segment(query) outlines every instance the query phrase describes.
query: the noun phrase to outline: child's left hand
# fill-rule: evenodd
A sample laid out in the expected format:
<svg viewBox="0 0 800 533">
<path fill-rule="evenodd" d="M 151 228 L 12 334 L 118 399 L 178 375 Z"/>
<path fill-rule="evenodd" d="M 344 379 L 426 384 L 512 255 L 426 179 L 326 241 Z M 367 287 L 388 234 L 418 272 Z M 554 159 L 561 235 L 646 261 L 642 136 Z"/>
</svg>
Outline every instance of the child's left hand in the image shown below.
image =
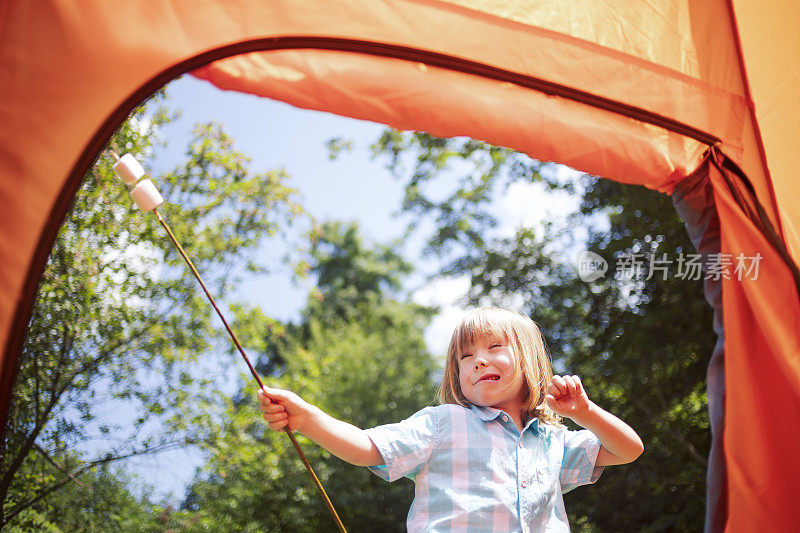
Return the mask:
<svg viewBox="0 0 800 533">
<path fill-rule="evenodd" d="M 551 383 L 547 389 L 546 401 L 548 406 L 558 415 L 568 417 L 574 420 L 588 413 L 591 403 L 578 376 L 561 376 L 555 375 Z"/>
</svg>

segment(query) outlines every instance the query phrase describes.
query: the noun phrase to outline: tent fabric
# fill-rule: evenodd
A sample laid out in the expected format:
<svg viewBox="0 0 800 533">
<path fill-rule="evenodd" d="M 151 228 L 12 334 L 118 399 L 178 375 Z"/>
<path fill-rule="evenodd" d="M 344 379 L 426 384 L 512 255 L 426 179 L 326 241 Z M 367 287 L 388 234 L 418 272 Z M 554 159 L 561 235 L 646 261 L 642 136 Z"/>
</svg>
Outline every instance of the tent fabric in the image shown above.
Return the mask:
<svg viewBox="0 0 800 533">
<path fill-rule="evenodd" d="M 758 280 L 745 282 L 722 279 L 725 340 L 725 378 L 726 382 L 724 446 L 728 475 L 728 521 L 730 530 L 745 531 L 761 530 L 789 531 L 796 527 L 796 496 L 791 489 L 775 491 L 774 481 L 790 479 L 793 473 L 800 472 L 800 458 L 796 453 L 796 444 L 800 439 L 800 430 L 797 423 L 800 419 L 800 341 L 797 334 L 800 329 L 800 305 L 788 270 L 777 254 L 739 209 L 720 173 L 713 167 L 710 174 L 721 224 L 721 253 L 753 255 L 763 254 Z"/>
<path fill-rule="evenodd" d="M 718 336 L 707 367 L 707 392 L 710 427 L 712 436 L 706 480 L 706 531 L 711 532 L 723 531 L 727 516 L 727 471 L 723 447 L 725 404 L 725 387 L 724 336 L 722 290 L 722 279 L 706 276 L 704 280 L 705 297 L 714 310 L 713 329 Z M 720 222 L 714 199 L 714 191 L 709 178 L 710 162 L 706 161 L 696 172 L 678 184 L 671 197 L 677 212 L 684 221 L 689 235 L 697 252 L 703 256 L 704 262 L 712 254 L 721 254 Z"/>
<path fill-rule="evenodd" d="M 800 310 L 790 270 L 729 188 L 740 178 L 717 166 L 725 156 L 742 168 L 778 237 L 796 264 L 800 255 L 800 194 L 792 176 L 798 157 L 791 136 L 800 122 L 798 67 L 800 48 L 792 27 L 799 9 L 785 0 L 754 4 L 736 0 L 638 2 L 471 0 L 353 0 L 343 3 L 320 0 L 216 0 L 154 0 L 148 3 L 87 0 L 80 3 L 12 0 L 0 6 L 0 283 L 4 297 L 0 301 L 0 415 L 4 420 L 14 371 L 39 279 L 55 235 L 80 181 L 116 127 L 138 102 L 177 75 L 190 71 L 222 87 L 280 99 L 301 106 L 443 135 L 465 135 L 520 150 L 540 159 L 558 161 L 601 176 L 671 193 L 688 177 L 707 167 L 706 191 L 713 190 L 722 253 L 763 254 L 758 281 L 721 280 L 725 390 L 721 446 L 727 471 L 726 511 L 706 525 L 711 530 L 747 531 L 756 523 L 779 530 L 794 523 L 789 470 L 800 471 L 791 444 L 800 437 L 800 352 L 797 335 Z M 686 201 L 685 219 L 701 220 L 710 206 Z M 701 249 L 714 238 L 698 232 Z M 712 407 L 723 400 L 710 389 Z M 715 349 L 712 366 L 723 358 Z"/>
<path fill-rule="evenodd" d="M 800 129 L 800 36 L 796 29 L 798 18 L 796 2 L 789 0 L 774 1 L 766 4 L 740 0 L 733 0 L 735 21 L 739 31 L 741 54 L 746 70 L 750 100 L 755 104 L 750 107 L 751 120 L 757 133 L 758 151 L 749 150 L 750 159 L 755 160 L 764 168 L 768 168 L 773 195 L 781 213 L 781 228 L 790 251 L 796 262 L 800 256 L 800 189 L 794 176 L 800 165 L 800 153 L 797 149 L 797 133 Z M 756 164 L 754 161 L 744 170 L 749 175 Z"/>
<path fill-rule="evenodd" d="M 342 115 L 384 123 L 399 129 L 417 129 L 420 120 L 431 116 L 430 110 L 436 110 L 436 119 L 424 129 L 443 138 L 465 135 L 532 154 L 543 160 L 556 160 L 587 172 L 668 192 L 674 184 L 696 168 L 708 146 L 687 137 L 607 111 L 506 83 L 501 83 L 412 61 L 401 61 L 346 52 L 292 50 L 245 54 L 219 61 L 194 71 L 194 75 L 212 82 L 221 88 L 241 90 L 284 101 L 306 109 L 333 110 Z M 564 135 L 571 138 L 570 146 L 563 146 Z M 502 124 L 503 128 L 487 127 L 496 123 Z M 607 145 L 609 137 L 617 141 Z"/>
</svg>

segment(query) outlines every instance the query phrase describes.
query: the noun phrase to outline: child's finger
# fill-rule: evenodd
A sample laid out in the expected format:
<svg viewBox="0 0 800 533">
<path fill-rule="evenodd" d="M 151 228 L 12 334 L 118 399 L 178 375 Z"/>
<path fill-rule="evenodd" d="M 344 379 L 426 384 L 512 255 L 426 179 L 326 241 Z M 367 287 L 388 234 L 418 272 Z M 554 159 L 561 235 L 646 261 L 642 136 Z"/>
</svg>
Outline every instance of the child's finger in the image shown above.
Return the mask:
<svg viewBox="0 0 800 533">
<path fill-rule="evenodd" d="M 560 395 L 567 394 L 567 387 L 565 382 L 563 378 L 556 374 L 553 378 L 552 382 L 558 390 Z"/>
<path fill-rule="evenodd" d="M 292 392 L 287 390 L 277 389 L 264 386 L 263 390 L 265 394 L 271 402 L 275 403 L 288 404 L 292 405 L 297 403 L 299 397 Z"/>
<path fill-rule="evenodd" d="M 576 388 L 579 394 L 583 392 L 583 386 L 580 377 L 576 375 L 573 375 L 572 377 L 576 385 Z"/>
<path fill-rule="evenodd" d="M 545 398 L 546 403 L 551 409 L 556 410 L 557 405 L 557 401 L 553 395 L 549 394 L 547 394 Z"/>
<path fill-rule="evenodd" d="M 284 412 L 285 408 L 283 405 L 275 403 L 271 403 L 269 404 L 261 404 L 261 410 L 265 413 L 273 413 Z"/>
<path fill-rule="evenodd" d="M 556 395 L 560 396 L 559 390 L 558 389 L 554 383 L 550 383 L 547 388 L 546 393 L 555 397 Z"/>
<path fill-rule="evenodd" d="M 262 416 L 267 421 L 271 423 L 276 422 L 289 418 L 285 412 L 269 413 L 264 412 Z"/>
<path fill-rule="evenodd" d="M 267 393 L 265 389 L 261 389 L 257 391 L 258 398 L 263 407 L 264 406 L 269 405 L 275 403 L 273 399 L 268 392 Z"/>
<path fill-rule="evenodd" d="M 574 380 L 573 376 L 565 376 L 564 379 L 567 388 L 567 392 L 570 396 L 575 397 L 578 395 L 576 384 Z"/>
<path fill-rule="evenodd" d="M 282 429 L 289 423 L 285 420 L 281 420 L 281 421 L 269 423 L 268 427 L 272 430 L 273 430 L 277 431 Z"/>
</svg>

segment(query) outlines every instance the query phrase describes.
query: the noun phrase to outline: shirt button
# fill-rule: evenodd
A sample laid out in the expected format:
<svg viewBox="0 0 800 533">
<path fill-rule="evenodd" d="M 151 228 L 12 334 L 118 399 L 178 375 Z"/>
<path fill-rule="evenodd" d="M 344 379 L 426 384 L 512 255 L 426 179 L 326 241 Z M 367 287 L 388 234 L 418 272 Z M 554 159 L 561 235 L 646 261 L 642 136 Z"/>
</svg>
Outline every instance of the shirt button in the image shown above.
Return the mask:
<svg viewBox="0 0 800 533">
<path fill-rule="evenodd" d="M 503 422 L 508 422 L 509 419 L 508 416 L 504 415 L 502 417 Z"/>
<path fill-rule="evenodd" d="M 521 484 L 522 488 L 523 488 L 527 487 L 527 483 L 526 481 L 522 481 Z"/>
<path fill-rule="evenodd" d="M 518 446 L 521 448 L 523 448 L 523 441 L 521 440 L 518 441 Z"/>
</svg>

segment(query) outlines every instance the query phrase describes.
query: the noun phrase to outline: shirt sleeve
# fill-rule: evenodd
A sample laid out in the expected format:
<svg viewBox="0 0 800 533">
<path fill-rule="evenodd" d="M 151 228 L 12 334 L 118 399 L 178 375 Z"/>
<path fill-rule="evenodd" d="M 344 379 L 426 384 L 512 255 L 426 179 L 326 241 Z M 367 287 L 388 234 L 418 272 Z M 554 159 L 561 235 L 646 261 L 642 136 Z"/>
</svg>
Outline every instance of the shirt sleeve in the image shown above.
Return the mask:
<svg viewBox="0 0 800 533">
<path fill-rule="evenodd" d="M 593 483 L 598 479 L 605 467 L 595 466 L 600 447 L 600 443 L 596 436 L 589 430 L 566 431 L 564 441 L 564 452 L 560 474 L 560 481 L 563 494 L 579 486 Z"/>
<path fill-rule="evenodd" d="M 385 464 L 369 467 L 369 469 L 383 479 L 392 482 L 404 476 L 414 479 L 416 475 L 429 458 L 436 445 L 438 429 L 437 424 L 437 410 L 433 407 L 428 407 L 416 413 L 407 419 L 397 423 L 384 425 L 366 430 L 369 437 L 381 454 Z"/>
</svg>

